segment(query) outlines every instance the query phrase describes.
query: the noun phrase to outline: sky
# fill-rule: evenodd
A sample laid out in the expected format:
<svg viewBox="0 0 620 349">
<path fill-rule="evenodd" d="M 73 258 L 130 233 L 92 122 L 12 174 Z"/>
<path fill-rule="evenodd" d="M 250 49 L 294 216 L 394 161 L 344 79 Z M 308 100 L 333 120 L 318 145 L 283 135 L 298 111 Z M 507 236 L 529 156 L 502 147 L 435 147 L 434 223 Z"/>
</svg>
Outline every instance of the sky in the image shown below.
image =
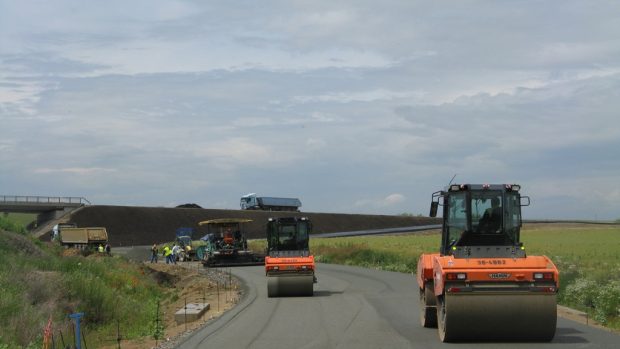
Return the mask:
<svg viewBox="0 0 620 349">
<path fill-rule="evenodd" d="M 456 183 L 519 183 L 532 204 L 522 210 L 525 219 L 619 219 L 620 211 L 620 1 L 234 1 L 54 1 L 0 1 L 0 195 L 79 196 L 94 204 L 169 207 L 192 202 L 206 208 L 239 208 L 239 197 L 252 191 L 261 196 L 299 197 L 306 212 L 428 215 L 432 192 L 443 189 L 456 173 Z"/>
</svg>

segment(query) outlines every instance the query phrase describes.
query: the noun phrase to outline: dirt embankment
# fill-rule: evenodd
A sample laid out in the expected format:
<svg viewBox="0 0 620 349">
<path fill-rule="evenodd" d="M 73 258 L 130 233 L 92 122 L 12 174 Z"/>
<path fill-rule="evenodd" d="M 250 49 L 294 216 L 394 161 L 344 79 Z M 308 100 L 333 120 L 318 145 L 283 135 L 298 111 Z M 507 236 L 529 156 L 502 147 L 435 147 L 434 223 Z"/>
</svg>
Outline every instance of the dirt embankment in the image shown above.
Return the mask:
<svg viewBox="0 0 620 349">
<path fill-rule="evenodd" d="M 236 304 L 241 296 L 240 287 L 237 280 L 227 274 L 225 270 L 213 269 L 205 269 L 199 262 L 181 263 L 170 265 L 161 262 L 157 263 L 143 263 L 146 268 L 160 284 L 168 287 L 174 291 L 175 296 L 168 298 L 161 303 L 161 309 L 163 330 L 162 337 L 156 341 L 152 336 L 122 341 L 122 349 L 137 349 L 148 348 L 167 349 L 175 347 L 178 342 L 196 330 L 204 326 L 209 322 L 217 318 Z M 175 319 L 175 313 L 179 310 L 183 309 L 186 303 L 209 303 L 210 307 L 203 316 L 194 321 L 178 323 Z M 119 345 L 113 344 L 101 349 L 115 349 Z"/>
<path fill-rule="evenodd" d="M 165 208 L 114 206 L 88 206 L 78 211 L 71 217 L 70 221 L 82 227 L 93 226 L 102 226 L 107 228 L 111 245 L 118 246 L 148 245 L 158 242 L 170 241 L 174 239 L 176 229 L 180 227 L 192 227 L 196 233 L 195 239 L 206 234 L 206 227 L 199 227 L 198 222 L 206 220 L 220 218 L 248 218 L 254 220 L 245 227 L 249 238 L 264 238 L 266 221 L 269 217 L 298 216 L 308 217 L 313 223 L 314 233 L 324 233 L 402 227 L 435 224 L 439 224 L 440 220 L 434 218 L 398 216 L 296 212 L 278 212 L 210 209 L 188 208 Z"/>
</svg>

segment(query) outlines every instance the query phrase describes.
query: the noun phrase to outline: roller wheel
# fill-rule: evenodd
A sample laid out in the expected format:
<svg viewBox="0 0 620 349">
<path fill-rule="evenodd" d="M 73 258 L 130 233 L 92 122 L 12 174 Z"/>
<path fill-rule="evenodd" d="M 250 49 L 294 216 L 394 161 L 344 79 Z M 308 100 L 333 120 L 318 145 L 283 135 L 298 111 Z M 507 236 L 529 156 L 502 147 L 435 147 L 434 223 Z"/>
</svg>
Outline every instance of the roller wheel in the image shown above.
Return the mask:
<svg viewBox="0 0 620 349">
<path fill-rule="evenodd" d="M 432 328 L 437 326 L 437 317 L 436 302 L 436 298 L 434 294 L 432 284 L 426 284 L 424 289 L 419 289 L 420 299 L 420 320 L 422 326 L 428 328 Z"/>
<path fill-rule="evenodd" d="M 313 275 L 305 275 L 303 276 L 289 276 L 267 277 L 267 294 L 269 298 L 274 297 L 286 297 L 313 296 Z"/>
<path fill-rule="evenodd" d="M 278 288 L 277 283 L 276 283 L 269 279 L 268 281 L 267 292 L 268 298 L 278 297 L 279 296 L 278 292 Z"/>
<path fill-rule="evenodd" d="M 439 337 L 442 342 L 449 342 L 453 340 L 454 335 L 450 331 L 452 324 L 449 324 L 447 320 L 447 311 L 445 301 L 442 296 L 437 299 L 437 319 L 438 331 Z"/>
</svg>

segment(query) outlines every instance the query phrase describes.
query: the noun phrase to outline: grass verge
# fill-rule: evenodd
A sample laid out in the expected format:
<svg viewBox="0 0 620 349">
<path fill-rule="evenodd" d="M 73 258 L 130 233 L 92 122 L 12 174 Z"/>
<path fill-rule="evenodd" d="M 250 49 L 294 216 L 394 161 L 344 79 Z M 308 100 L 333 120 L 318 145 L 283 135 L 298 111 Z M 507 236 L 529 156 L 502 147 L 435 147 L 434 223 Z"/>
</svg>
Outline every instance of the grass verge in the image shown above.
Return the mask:
<svg viewBox="0 0 620 349">
<path fill-rule="evenodd" d="M 19 233 L 8 232 L 12 230 L 20 232 L 24 229 L 0 216 L 0 288 L 2 292 L 0 299 L 0 348 L 19 348 L 42 347 L 43 330 L 50 316 L 53 322 L 54 336 L 59 344 L 60 330 L 64 331 L 64 342 L 69 343 L 72 336 L 70 323 L 67 317 L 70 313 L 82 312 L 86 314 L 82 323 L 88 346 L 99 347 L 114 341 L 118 322 L 124 339 L 153 335 L 152 327 L 157 300 L 167 297 L 155 280 L 148 275 L 142 267 L 121 258 L 90 255 L 62 256 L 64 249 L 58 246 L 50 246 Z"/>
</svg>

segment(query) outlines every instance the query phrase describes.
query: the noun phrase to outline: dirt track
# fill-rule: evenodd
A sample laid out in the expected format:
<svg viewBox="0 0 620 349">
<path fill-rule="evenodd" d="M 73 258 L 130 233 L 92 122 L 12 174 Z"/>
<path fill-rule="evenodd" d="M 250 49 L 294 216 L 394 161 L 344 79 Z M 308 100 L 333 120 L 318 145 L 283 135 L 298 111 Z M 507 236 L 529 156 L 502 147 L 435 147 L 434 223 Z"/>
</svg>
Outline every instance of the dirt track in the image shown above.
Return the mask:
<svg viewBox="0 0 620 349">
<path fill-rule="evenodd" d="M 218 218 L 248 218 L 254 221 L 246 225 L 246 230 L 249 238 L 260 238 L 264 237 L 265 223 L 269 217 L 282 216 L 308 216 L 314 225 L 314 233 L 324 233 L 400 227 L 434 224 L 441 223 L 435 218 L 378 215 L 341 214 L 331 213 L 287 212 L 251 211 L 187 208 L 164 208 L 117 206 L 89 206 L 81 209 L 71 216 L 70 221 L 82 227 L 91 226 L 102 226 L 107 228 L 111 246 L 122 246 L 147 245 L 157 242 L 170 241 L 174 239 L 175 230 L 180 227 L 192 227 L 196 232 L 196 239 L 206 234 L 206 228 L 198 226 L 198 222 Z"/>
</svg>

